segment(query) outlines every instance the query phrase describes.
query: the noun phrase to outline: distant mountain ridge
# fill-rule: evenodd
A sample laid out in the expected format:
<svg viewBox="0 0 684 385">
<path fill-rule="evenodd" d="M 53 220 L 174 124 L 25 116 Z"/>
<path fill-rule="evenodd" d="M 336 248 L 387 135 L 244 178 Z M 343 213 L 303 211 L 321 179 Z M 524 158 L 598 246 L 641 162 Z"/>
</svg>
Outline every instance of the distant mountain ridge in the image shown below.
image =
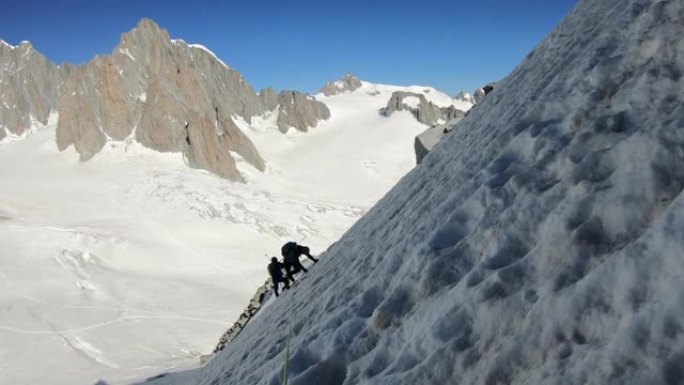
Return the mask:
<svg viewBox="0 0 684 385">
<path fill-rule="evenodd" d="M 149 19 L 142 19 L 135 28 L 123 34 L 110 55 L 101 55 L 82 65 L 56 65 L 34 50 L 30 43 L 24 41 L 16 47 L 0 42 L 0 107 L 0 140 L 9 135 L 21 135 L 36 122 L 45 125 L 51 112 L 58 112 L 56 143 L 61 152 L 72 146 L 83 162 L 99 153 L 108 141 L 134 140 L 156 151 L 181 153 L 189 166 L 204 169 L 229 180 L 244 181 L 233 157 L 238 156 L 260 171 L 265 170 L 265 161 L 257 148 L 237 124 L 236 119 L 242 119 L 248 123 L 256 116 L 273 116 L 274 128 L 285 134 L 292 128 L 305 133 L 331 117 L 329 109 L 322 101 L 329 97 L 358 91 L 364 83 L 350 72 L 340 79 L 326 83 L 316 97 L 285 89 L 278 94 L 271 87 L 256 92 L 240 73 L 228 66 L 206 47 L 170 38 L 169 33 Z M 421 124 L 432 125 L 462 117 L 472 104 L 468 98 L 452 98 L 430 87 L 396 87 L 398 94 L 390 99 L 385 110 L 386 117 L 396 110 L 408 110 Z M 403 102 L 409 99 L 423 100 L 414 106 Z"/>
<path fill-rule="evenodd" d="M 33 85 L 20 93 L 11 91 L 22 87 L 5 88 L 1 91 L 3 100 L 16 107 L 0 107 L 0 124 L 16 135 L 30 127 L 31 117 L 45 123 L 50 111 L 60 111 L 56 137 L 58 149 L 63 150 L 73 145 L 82 160 L 88 160 L 100 151 L 108 140 L 134 139 L 147 147 L 163 152 L 182 152 L 190 166 L 205 169 L 231 180 L 242 180 L 231 152 L 238 154 L 259 170 L 264 170 L 264 162 L 254 145 L 235 124 L 234 116 L 250 122 L 252 117 L 279 108 L 278 128 L 284 133 L 291 127 L 304 132 L 330 116 L 327 106 L 296 91 L 282 91 L 279 97 L 270 89 L 257 94 L 238 72 L 230 68 L 205 47 L 170 39 L 168 32 L 148 19 L 142 19 L 134 29 L 124 34 L 111 55 L 99 56 L 81 66 L 60 68 L 33 50 L 37 59 L 21 68 L 31 68 L 29 80 Z M 16 48 L 5 44 L 0 47 L 0 63 L 4 64 L 0 79 L 11 78 L 15 84 L 24 81 L 10 69 L 25 62 L 24 43 Z M 0 138 L 5 136 L 3 129 Z"/>
</svg>

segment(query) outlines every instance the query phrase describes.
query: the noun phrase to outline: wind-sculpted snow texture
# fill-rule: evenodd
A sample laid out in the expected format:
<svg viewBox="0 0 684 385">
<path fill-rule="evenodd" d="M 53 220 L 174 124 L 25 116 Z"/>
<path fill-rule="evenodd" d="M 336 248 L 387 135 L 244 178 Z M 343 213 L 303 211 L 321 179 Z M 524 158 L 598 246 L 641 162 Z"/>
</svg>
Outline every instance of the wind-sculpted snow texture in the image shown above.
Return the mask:
<svg viewBox="0 0 684 385">
<path fill-rule="evenodd" d="M 289 349 L 288 384 L 680 384 L 684 382 L 684 292 L 681 282 L 684 271 L 684 111 L 682 107 L 684 59 L 684 3 L 677 1 L 584 0 L 497 88 L 409 174 L 333 246 L 294 291 L 287 292 L 250 323 L 225 350 L 201 370 L 156 378 L 155 384 L 282 384 L 286 353 Z"/>
</svg>

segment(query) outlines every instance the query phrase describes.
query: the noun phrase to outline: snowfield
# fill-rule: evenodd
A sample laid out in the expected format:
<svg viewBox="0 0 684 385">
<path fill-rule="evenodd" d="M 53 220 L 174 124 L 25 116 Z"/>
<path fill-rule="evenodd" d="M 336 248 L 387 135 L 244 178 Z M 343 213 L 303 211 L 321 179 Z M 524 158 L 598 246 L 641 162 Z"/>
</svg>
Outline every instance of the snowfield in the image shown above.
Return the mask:
<svg viewBox="0 0 684 385">
<path fill-rule="evenodd" d="M 267 172 L 261 173 L 243 161 L 238 164 L 248 183 L 230 183 L 204 171 L 187 168 L 180 154 L 161 154 L 142 147 L 134 141 L 111 142 L 91 161 L 80 163 L 73 147 L 60 154 L 55 146 L 54 118 L 47 127 L 36 127 L 24 136 L 5 139 L 0 145 L 0 359 L 1 384 L 92 384 L 103 378 L 109 384 L 125 384 L 164 371 L 199 365 L 199 355 L 211 352 L 221 336 L 242 311 L 256 290 L 267 278 L 266 265 L 284 242 L 294 240 L 308 245 L 317 255 L 337 239 L 414 165 L 413 139 L 426 128 L 405 112 L 387 118 L 378 114 L 392 93 L 387 87 L 368 84 L 355 92 L 322 99 L 330 109 L 333 117 L 305 134 L 292 131 L 284 136 L 275 126 L 276 115 L 255 118 L 252 123 L 238 122 L 267 162 Z M 381 93 L 369 95 L 370 88 Z"/>
<path fill-rule="evenodd" d="M 684 384 L 684 176 L 684 3 L 680 1 L 614 0 L 583 0 L 564 20 L 496 89 L 432 150 L 430 154 L 326 252 L 299 285 L 273 302 L 222 352 L 201 369 L 160 375 L 147 384 L 284 384 L 488 384 Z"/>
</svg>

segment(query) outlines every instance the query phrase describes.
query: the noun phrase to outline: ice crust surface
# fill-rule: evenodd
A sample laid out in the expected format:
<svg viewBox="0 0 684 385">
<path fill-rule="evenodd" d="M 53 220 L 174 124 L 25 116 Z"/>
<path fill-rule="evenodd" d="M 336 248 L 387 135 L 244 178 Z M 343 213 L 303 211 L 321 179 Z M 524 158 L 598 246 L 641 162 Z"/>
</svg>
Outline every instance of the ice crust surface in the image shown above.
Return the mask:
<svg viewBox="0 0 684 385">
<path fill-rule="evenodd" d="M 409 173 L 384 198 L 323 254 L 302 283 L 269 305 L 223 352 L 199 370 L 159 376 L 149 384 L 282 384 L 286 361 L 289 384 L 635 384 L 684 384 L 684 197 L 684 82 L 684 5 L 681 1 L 583 0 L 537 48 Z"/>
</svg>

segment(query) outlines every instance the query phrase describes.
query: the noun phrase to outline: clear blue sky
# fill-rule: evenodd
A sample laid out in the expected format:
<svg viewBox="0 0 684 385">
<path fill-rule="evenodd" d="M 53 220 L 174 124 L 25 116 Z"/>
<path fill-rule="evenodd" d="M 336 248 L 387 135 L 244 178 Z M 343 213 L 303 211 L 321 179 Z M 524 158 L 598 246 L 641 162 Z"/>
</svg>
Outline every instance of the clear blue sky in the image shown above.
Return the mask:
<svg viewBox="0 0 684 385">
<path fill-rule="evenodd" d="M 295 89 L 310 92 L 315 91 L 327 81 L 335 79 L 350 71 L 362 79 L 380 83 L 407 85 L 430 85 L 453 95 L 461 89 L 470 90 L 503 77 L 575 6 L 576 0 L 433 0 L 394 1 L 358 0 L 272 1 L 268 0 L 208 1 L 197 0 L 175 1 L 115 0 L 51 1 L 17 0 L 3 2 L 0 18 L 0 37 L 13 45 L 27 39 L 52 61 L 80 63 L 90 60 L 95 54 L 110 54 L 122 33 L 133 28 L 141 18 L 148 17 L 170 32 L 171 37 L 205 45 L 232 67 L 240 71 L 254 88 Z"/>
</svg>

